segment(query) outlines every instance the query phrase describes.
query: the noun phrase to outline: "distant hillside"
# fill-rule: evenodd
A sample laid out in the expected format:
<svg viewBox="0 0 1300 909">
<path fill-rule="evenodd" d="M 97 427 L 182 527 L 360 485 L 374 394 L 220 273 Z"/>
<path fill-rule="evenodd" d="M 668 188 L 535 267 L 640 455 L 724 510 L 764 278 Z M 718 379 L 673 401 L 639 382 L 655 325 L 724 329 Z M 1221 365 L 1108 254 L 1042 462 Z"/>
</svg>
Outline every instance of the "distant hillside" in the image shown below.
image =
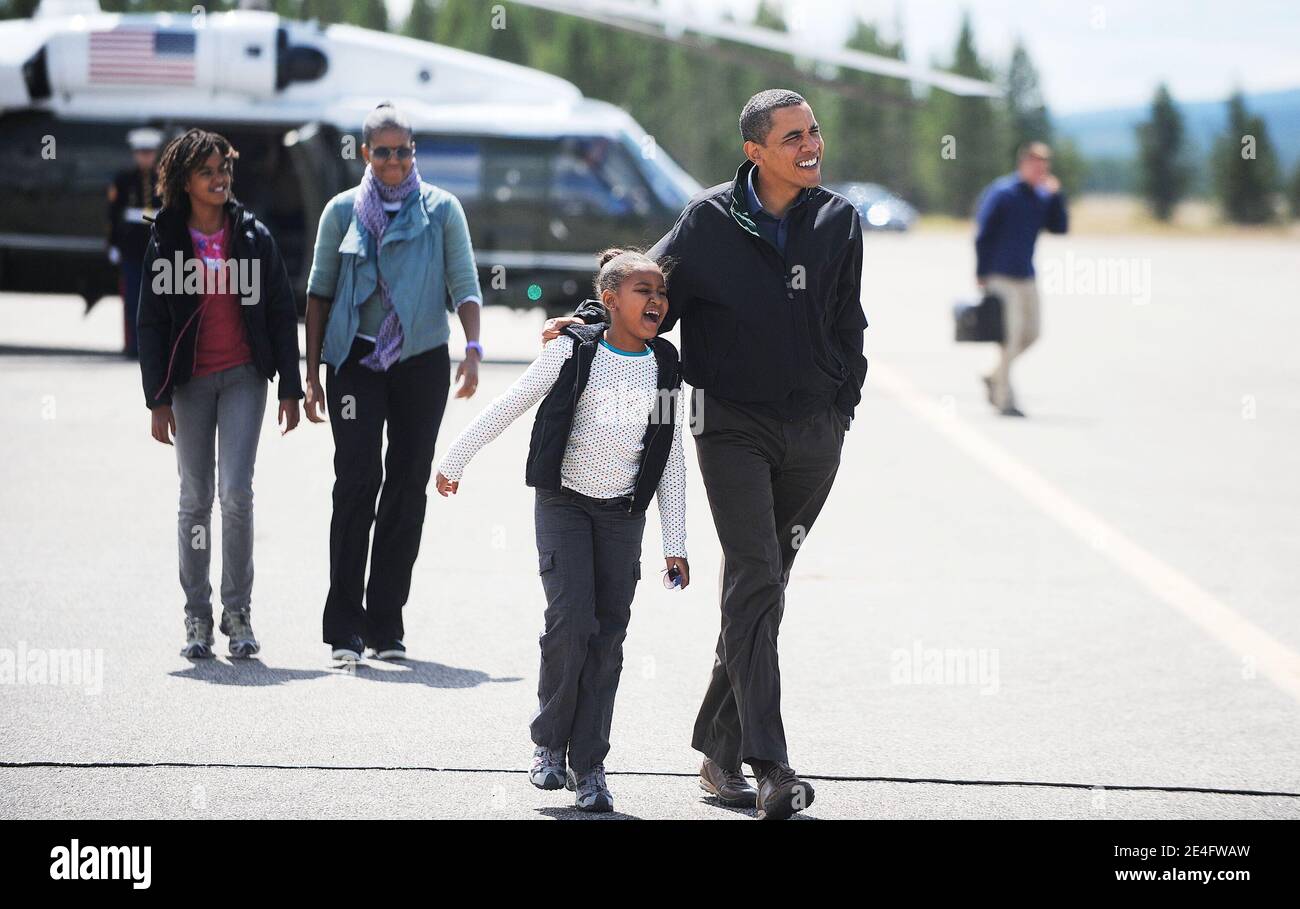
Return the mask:
<svg viewBox="0 0 1300 909">
<path fill-rule="evenodd" d="M 1132 161 L 1136 158 L 1137 144 L 1134 127 L 1149 117 L 1149 108 L 1143 107 L 1068 114 L 1053 117 L 1058 132 L 1073 139 L 1087 158 Z M 1300 158 L 1300 88 L 1245 96 L 1247 107 L 1253 113 L 1265 117 L 1270 137 L 1285 170 L 1288 174 Z M 1185 121 L 1191 154 L 1195 160 L 1202 160 L 1226 124 L 1226 98 L 1222 101 L 1185 103 L 1178 105 Z"/>
</svg>

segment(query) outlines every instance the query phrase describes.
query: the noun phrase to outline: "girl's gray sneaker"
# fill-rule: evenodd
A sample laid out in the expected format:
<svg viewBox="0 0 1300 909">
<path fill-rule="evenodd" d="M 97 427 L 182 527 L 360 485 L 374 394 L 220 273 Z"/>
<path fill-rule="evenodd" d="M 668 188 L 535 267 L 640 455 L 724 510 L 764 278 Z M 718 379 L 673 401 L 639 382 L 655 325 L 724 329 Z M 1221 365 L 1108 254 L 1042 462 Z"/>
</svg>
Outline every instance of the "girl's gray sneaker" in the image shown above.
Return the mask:
<svg viewBox="0 0 1300 909">
<path fill-rule="evenodd" d="M 179 654 L 190 659 L 206 659 L 212 657 L 213 632 L 211 620 L 186 616 L 185 620 L 186 636 L 186 642 Z"/>
<path fill-rule="evenodd" d="M 260 646 L 255 637 L 248 612 L 240 609 L 235 611 L 223 611 L 220 627 L 221 632 L 229 637 L 229 656 L 238 659 L 250 658 L 260 652 Z"/>
<path fill-rule="evenodd" d="M 613 808 L 613 798 L 606 784 L 603 764 L 598 763 L 585 773 L 578 775 L 571 768 L 568 772 L 566 787 L 576 792 L 575 806 L 579 811 L 594 812 L 611 812 Z"/>
<path fill-rule="evenodd" d="M 533 761 L 529 774 L 530 782 L 539 789 L 548 790 L 556 790 L 565 786 L 565 753 L 539 746 L 534 749 Z"/>
</svg>

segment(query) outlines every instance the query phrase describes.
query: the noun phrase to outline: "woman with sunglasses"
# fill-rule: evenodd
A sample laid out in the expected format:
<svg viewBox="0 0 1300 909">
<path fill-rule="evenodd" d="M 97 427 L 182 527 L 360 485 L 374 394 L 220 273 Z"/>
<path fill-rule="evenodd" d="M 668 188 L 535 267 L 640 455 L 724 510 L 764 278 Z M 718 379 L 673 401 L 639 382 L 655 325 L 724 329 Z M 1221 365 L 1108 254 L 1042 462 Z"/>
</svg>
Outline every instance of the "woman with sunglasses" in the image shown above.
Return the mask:
<svg viewBox="0 0 1300 909">
<path fill-rule="evenodd" d="M 336 661 L 359 661 L 368 646 L 378 659 L 405 658 L 403 613 L 421 538 L 434 450 L 449 391 L 449 310 L 459 315 L 467 342 L 456 397 L 472 397 L 478 382 L 481 292 L 467 222 L 459 201 L 445 190 L 420 180 L 411 122 L 389 102 L 382 103 L 364 120 L 362 152 L 367 165 L 360 185 L 337 195 L 322 211 L 308 284 L 306 417 L 318 424 L 325 405 L 335 445 L 329 584 L 323 619 L 323 637 Z M 319 376 L 322 358 L 327 370 L 324 390 Z M 389 446 L 383 456 L 385 429 Z"/>
</svg>

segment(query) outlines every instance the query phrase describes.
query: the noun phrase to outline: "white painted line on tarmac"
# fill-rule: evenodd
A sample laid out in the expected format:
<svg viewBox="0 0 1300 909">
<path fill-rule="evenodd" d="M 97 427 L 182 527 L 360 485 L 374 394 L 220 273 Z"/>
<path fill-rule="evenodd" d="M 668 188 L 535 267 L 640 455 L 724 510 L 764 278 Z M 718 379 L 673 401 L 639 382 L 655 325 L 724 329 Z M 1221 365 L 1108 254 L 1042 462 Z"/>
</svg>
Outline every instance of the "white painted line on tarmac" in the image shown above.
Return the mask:
<svg viewBox="0 0 1300 909">
<path fill-rule="evenodd" d="M 1084 507 L 1023 462 L 973 428 L 890 367 L 873 358 L 870 370 L 870 382 L 885 391 L 965 454 L 992 473 L 1052 519 L 1103 555 L 1152 593 L 1242 658 L 1244 670 L 1250 667 L 1262 673 L 1293 698 L 1300 702 L 1300 656 L 1088 508 Z"/>
</svg>

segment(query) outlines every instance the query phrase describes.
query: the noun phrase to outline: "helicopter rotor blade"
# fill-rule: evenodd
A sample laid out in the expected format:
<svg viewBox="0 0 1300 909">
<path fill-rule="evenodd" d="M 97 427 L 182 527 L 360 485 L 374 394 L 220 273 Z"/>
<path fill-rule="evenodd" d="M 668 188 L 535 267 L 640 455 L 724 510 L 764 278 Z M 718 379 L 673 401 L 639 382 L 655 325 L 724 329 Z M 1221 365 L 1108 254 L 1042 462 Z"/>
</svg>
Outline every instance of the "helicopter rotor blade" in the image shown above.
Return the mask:
<svg viewBox="0 0 1300 909">
<path fill-rule="evenodd" d="M 991 82 L 946 72 L 898 59 L 842 47 L 820 48 L 800 41 L 797 35 L 752 25 L 730 22 L 710 22 L 695 18 L 688 20 L 660 9 L 622 0 L 514 0 L 521 5 L 552 12 L 576 16 L 612 26 L 645 33 L 648 27 L 660 27 L 669 36 L 690 33 L 709 38 L 735 42 L 815 61 L 820 64 L 845 68 L 931 86 L 964 97 L 1002 97 L 1003 90 Z"/>
</svg>

